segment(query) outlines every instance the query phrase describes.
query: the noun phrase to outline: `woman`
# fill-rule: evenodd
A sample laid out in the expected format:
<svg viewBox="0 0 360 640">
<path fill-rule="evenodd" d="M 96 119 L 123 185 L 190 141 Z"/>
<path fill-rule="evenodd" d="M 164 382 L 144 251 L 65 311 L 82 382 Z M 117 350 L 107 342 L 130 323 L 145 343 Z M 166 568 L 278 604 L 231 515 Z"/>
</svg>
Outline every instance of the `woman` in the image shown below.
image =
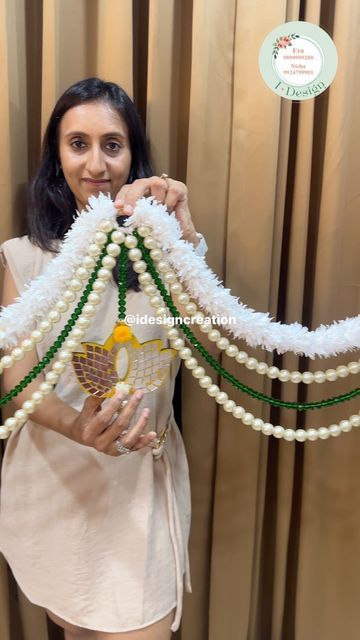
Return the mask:
<svg viewBox="0 0 360 640">
<path fill-rule="evenodd" d="M 135 393 L 126 405 L 120 392 L 103 406 L 98 399 L 86 396 L 78 384 L 72 367 L 67 367 L 54 390 L 36 409 L 24 427 L 12 433 L 7 445 L 3 465 L 0 525 L 0 545 L 20 586 L 31 601 L 46 608 L 49 616 L 64 628 L 66 639 L 167 640 L 180 623 L 183 579 L 185 573 L 188 588 L 187 552 L 190 512 L 188 473 L 183 444 L 174 420 L 171 402 L 178 361 L 173 361 L 170 374 L 159 390 L 142 396 L 142 392 Z M 6 264 L 2 305 L 12 304 L 27 282 L 44 271 L 72 223 L 75 209 L 83 210 L 90 195 L 110 192 L 120 215 L 130 215 L 138 198 L 149 194 L 175 212 L 183 231 L 183 237 L 196 246 L 199 241 L 188 206 L 186 185 L 170 178 L 153 176 L 141 123 L 130 98 L 116 85 L 93 77 L 74 84 L 59 99 L 50 118 L 44 140 L 41 164 L 30 188 L 28 236 L 5 242 L 2 249 Z M 37 346 L 37 352 L 26 352 L 23 359 L 4 371 L 4 387 L 7 392 L 34 366 L 57 336 L 73 310 L 73 304 L 64 315 L 63 324 L 55 326 Z M 116 320 L 117 291 L 115 284 L 108 286 L 85 339 L 104 343 Z M 127 312 L 148 316 L 153 313 L 129 263 L 127 274 Z M 165 336 L 161 326 L 149 324 L 132 328 L 140 342 Z M 166 425 L 168 429 L 167 445 L 158 454 L 150 445 Z M 15 399 L 19 407 L 40 384 L 40 376 Z"/>
</svg>

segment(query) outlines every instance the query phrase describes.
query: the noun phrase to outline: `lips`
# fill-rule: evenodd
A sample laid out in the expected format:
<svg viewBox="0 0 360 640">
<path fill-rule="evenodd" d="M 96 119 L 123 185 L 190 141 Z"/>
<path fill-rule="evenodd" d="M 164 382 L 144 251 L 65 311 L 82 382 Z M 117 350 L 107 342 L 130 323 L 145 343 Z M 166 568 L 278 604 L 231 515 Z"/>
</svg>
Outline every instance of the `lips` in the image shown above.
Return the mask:
<svg viewBox="0 0 360 640">
<path fill-rule="evenodd" d="M 83 178 L 82 181 L 90 185 L 97 186 L 103 185 L 105 184 L 109 184 L 110 180 L 111 179 L 99 179 L 95 180 L 90 178 Z"/>
</svg>

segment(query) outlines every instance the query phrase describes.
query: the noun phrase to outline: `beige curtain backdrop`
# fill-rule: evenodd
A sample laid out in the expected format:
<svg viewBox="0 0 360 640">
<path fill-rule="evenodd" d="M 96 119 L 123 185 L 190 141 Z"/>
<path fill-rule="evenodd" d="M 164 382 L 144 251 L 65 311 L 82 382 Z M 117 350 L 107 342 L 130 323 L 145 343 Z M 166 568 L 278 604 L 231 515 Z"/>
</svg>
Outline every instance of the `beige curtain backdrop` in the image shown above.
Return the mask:
<svg viewBox="0 0 360 640">
<path fill-rule="evenodd" d="M 157 169 L 187 182 L 195 225 L 207 237 L 209 265 L 240 300 L 281 320 L 314 326 L 360 313 L 359 205 L 360 91 L 358 79 L 360 10 L 359 0 L 252 0 L 0 0 L 0 117 L 2 141 L 0 149 L 1 241 L 23 232 L 26 185 L 38 161 L 41 136 L 55 100 L 68 85 L 84 76 L 95 75 L 118 82 L 133 96 L 146 124 Z M 182 627 L 176 636 L 182 640 L 336 640 L 358 640 L 360 624 L 358 597 L 360 582 L 360 478 L 359 469 L 360 430 L 329 440 L 303 445 L 278 441 L 254 432 L 220 410 L 185 369 L 182 373 L 182 427 L 189 460 L 192 486 L 193 514 L 190 546 L 193 594 L 186 597 Z M 258 50 L 267 33 L 283 22 L 300 19 L 319 24 L 334 37 L 339 57 L 338 73 L 330 89 L 316 99 L 297 104 L 282 100 L 265 86 L 258 69 Z M 54 640 L 63 636 L 46 619 L 43 610 L 30 604 L 15 584 L 3 558 L 0 562 L 0 640 Z M 321 399 L 356 386 L 356 377 L 304 390 L 266 380 L 221 356 L 224 366 L 246 383 L 289 400 Z M 255 415 L 292 427 L 329 425 L 357 411 L 356 403 L 303 416 L 291 411 L 271 411 L 223 384 L 222 388 Z M 358 353 L 322 362 L 268 354 L 237 343 L 250 354 L 284 368 L 325 369 L 360 357 Z"/>
</svg>

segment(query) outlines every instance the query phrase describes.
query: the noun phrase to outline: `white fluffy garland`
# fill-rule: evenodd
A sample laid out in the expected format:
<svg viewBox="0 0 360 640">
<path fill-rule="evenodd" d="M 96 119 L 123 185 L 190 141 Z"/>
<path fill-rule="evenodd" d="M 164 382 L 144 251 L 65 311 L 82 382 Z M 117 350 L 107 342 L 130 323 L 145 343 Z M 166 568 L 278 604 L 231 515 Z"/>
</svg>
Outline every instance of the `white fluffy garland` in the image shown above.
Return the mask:
<svg viewBox="0 0 360 640">
<path fill-rule="evenodd" d="M 235 317 L 236 325 L 227 325 L 227 329 L 234 337 L 243 339 L 252 347 L 261 346 L 269 351 L 277 350 L 280 354 L 289 351 L 311 357 L 320 356 L 327 357 L 360 348 L 360 316 L 345 319 L 328 326 L 321 326 L 312 332 L 298 323 L 288 325 L 274 322 L 267 313 L 257 312 L 247 307 L 231 294 L 206 264 L 204 258 L 197 256 L 191 244 L 181 239 L 181 227 L 174 214 L 168 215 L 165 206 L 155 202 L 153 198 L 143 198 L 138 201 L 134 214 L 124 224 L 131 230 L 140 225 L 151 226 L 153 235 L 167 253 L 168 260 L 191 296 L 195 299 L 208 315 Z M 74 271 L 80 264 L 92 236 L 102 221 L 108 219 L 114 222 L 117 214 L 110 197 L 100 194 L 98 198 L 91 197 L 86 211 L 79 214 L 66 237 L 60 254 L 50 262 L 45 272 L 28 285 L 17 302 L 2 310 L 0 317 L 0 347 L 12 346 L 18 337 L 30 331 L 35 320 L 43 318 L 63 292 Z"/>
<path fill-rule="evenodd" d="M 79 267 L 96 231 L 103 220 L 110 220 L 115 223 L 117 213 L 110 198 L 100 193 L 98 198 L 92 196 L 86 209 L 80 213 L 78 212 L 74 222 L 64 239 L 60 253 L 49 263 L 44 273 L 33 280 L 30 284 L 25 286 L 25 290 L 15 303 L 3 309 L 0 314 L 0 349 L 14 346 L 22 334 L 27 334 L 33 329 L 34 321 L 40 320 L 52 309 L 73 276 L 75 270 Z"/>
</svg>

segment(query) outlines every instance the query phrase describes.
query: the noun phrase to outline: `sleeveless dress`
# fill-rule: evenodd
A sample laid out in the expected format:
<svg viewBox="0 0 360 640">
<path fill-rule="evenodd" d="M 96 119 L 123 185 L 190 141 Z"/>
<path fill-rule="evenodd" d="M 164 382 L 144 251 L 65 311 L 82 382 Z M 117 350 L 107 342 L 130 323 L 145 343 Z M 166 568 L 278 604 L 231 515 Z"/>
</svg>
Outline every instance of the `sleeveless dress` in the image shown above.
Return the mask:
<svg viewBox="0 0 360 640">
<path fill-rule="evenodd" d="M 31 602 L 46 608 L 74 625 L 104 632 L 124 632 L 143 628 L 161 619 L 176 607 L 172 631 L 178 628 L 181 616 L 184 576 L 187 590 L 190 591 L 187 546 L 190 522 L 190 496 L 188 467 L 182 439 L 174 418 L 172 404 L 174 381 L 180 362 L 178 356 L 172 361 L 170 373 L 160 388 L 144 395 L 137 412 L 146 407 L 151 408 L 147 428 L 160 433 L 167 424 L 169 429 L 165 445 L 157 451 L 148 447 L 128 455 L 113 457 L 77 443 L 29 419 L 23 427 L 12 433 L 7 443 L 2 469 L 0 524 L 0 549 L 8 562 L 20 587 Z M 20 294 L 29 281 L 42 273 L 54 255 L 34 246 L 26 236 L 6 241 L 1 247 Z M 104 343 L 112 331 L 117 315 L 117 288 L 110 283 L 83 340 Z M 55 388 L 56 395 L 79 411 L 86 397 L 77 380 L 72 366 L 68 365 Z M 145 293 L 129 290 L 126 297 L 127 313 L 154 317 Z M 131 328 L 140 342 L 156 338 L 163 339 L 163 347 L 169 346 L 161 325 L 138 323 Z M 75 302 L 38 347 L 38 359 L 42 358 L 57 336 L 73 311 Z"/>
</svg>

